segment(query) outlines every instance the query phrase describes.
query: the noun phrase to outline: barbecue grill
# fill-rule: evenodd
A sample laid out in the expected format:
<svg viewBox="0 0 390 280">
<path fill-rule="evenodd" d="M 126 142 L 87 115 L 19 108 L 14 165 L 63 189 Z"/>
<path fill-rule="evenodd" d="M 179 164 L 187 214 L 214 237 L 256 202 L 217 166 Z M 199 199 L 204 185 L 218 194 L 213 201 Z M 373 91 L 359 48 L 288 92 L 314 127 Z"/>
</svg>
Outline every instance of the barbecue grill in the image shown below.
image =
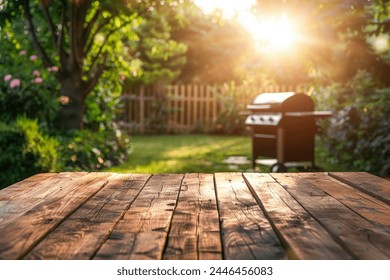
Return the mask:
<svg viewBox="0 0 390 280">
<path fill-rule="evenodd" d="M 326 111 L 314 111 L 314 102 L 308 95 L 291 92 L 282 92 L 278 93 L 263 93 L 258 95 L 247 107 L 249 114 L 246 119 L 245 123 L 252 128 L 252 167 L 255 168 L 256 163 L 269 165 L 271 172 L 286 172 L 288 167 L 294 166 L 300 168 L 305 168 L 302 164 L 305 162 L 310 164 L 310 169 L 314 170 L 318 169 L 315 163 L 314 151 L 317 128 L 316 120 L 320 118 L 330 117 L 333 113 Z M 263 158 L 258 160 L 259 157 Z"/>
</svg>

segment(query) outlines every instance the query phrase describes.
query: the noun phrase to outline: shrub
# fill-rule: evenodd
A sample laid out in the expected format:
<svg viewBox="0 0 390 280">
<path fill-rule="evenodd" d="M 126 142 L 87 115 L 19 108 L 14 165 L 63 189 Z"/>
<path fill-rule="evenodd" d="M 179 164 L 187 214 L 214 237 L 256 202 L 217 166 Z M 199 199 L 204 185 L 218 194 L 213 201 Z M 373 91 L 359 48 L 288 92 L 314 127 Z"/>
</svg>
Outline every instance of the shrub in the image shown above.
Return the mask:
<svg viewBox="0 0 390 280">
<path fill-rule="evenodd" d="M 23 50 L 18 53 L 14 51 L 10 51 L 7 55 L 0 56 L 0 64 L 7 65 L 7 67 L 0 67 L 0 121 L 8 122 L 13 121 L 19 116 L 24 115 L 31 119 L 38 119 L 40 124 L 50 128 L 54 123 L 57 113 L 59 105 L 59 85 L 54 76 L 55 72 L 59 70 L 56 66 L 48 69 L 43 69 L 36 55 L 30 54 Z"/>
<path fill-rule="evenodd" d="M 22 45 L 14 38 L 7 33 L 0 29 L 1 40 L 4 44 L 4 52 L 0 52 L 0 64 L 7 67 L 0 67 L 0 120 L 1 124 L 0 139 L 0 146 L 1 150 L 0 159 L 1 167 L 7 171 L 1 175 L 2 182 L 0 184 L 4 186 L 38 172 L 65 170 L 99 170 L 121 162 L 129 154 L 129 139 L 120 133 L 114 124 L 116 109 L 121 105 L 120 98 L 123 75 L 109 71 L 105 72 L 94 90 L 88 97 L 83 122 L 85 130 L 62 134 L 56 127 L 57 121 L 57 115 L 61 105 L 65 105 L 69 102 L 69 98 L 65 96 L 60 96 L 60 86 L 55 76 L 60 69 L 55 66 L 45 69 L 37 56 L 27 49 L 22 49 Z M 56 135 L 57 141 L 42 133 L 38 126 L 50 135 Z M 62 156 L 57 160 L 56 156 L 59 152 Z"/>
<path fill-rule="evenodd" d="M 121 81 L 111 77 L 112 73 L 105 73 L 100 80 L 98 85 L 88 97 L 86 101 L 86 113 L 83 119 L 84 129 L 79 131 L 71 131 L 58 137 L 61 142 L 59 149 L 61 156 L 61 169 L 71 171 L 83 170 L 86 171 L 94 171 L 101 170 L 122 163 L 128 156 L 130 152 L 130 140 L 128 136 L 120 131 L 115 123 L 115 119 L 118 108 L 122 105 L 121 98 Z"/>
<path fill-rule="evenodd" d="M 336 113 L 335 116 L 329 124 L 327 132 L 324 136 L 326 144 L 329 150 L 329 158 L 335 163 L 346 165 L 349 169 L 366 171 L 382 176 L 389 176 L 390 172 L 390 164 L 389 160 L 390 156 L 390 88 L 385 88 L 379 89 L 375 87 L 370 74 L 364 71 L 359 71 L 357 75 L 345 85 L 334 85 L 326 90 L 322 97 L 322 103 L 331 104 Z M 334 100 L 328 103 L 326 100 Z"/>
<path fill-rule="evenodd" d="M 239 88 L 235 87 L 234 83 L 230 84 L 231 85 L 225 84 L 225 91 L 218 95 L 218 100 L 220 104 L 221 108 L 218 114 L 215 132 L 220 134 L 231 135 L 239 135 L 244 133 L 246 129 L 245 121 L 244 117 L 239 114 L 245 110 L 245 105 L 240 102 L 240 96 L 242 93 Z"/>
<path fill-rule="evenodd" d="M 0 182 L 0 188 L 4 187 L 37 173 L 55 171 L 57 160 L 57 153 L 58 141 L 46 135 L 39 129 L 37 120 L 31 120 L 24 117 L 20 117 L 14 122 L 8 123 L 0 122 Z"/>
<path fill-rule="evenodd" d="M 128 158 L 130 150 L 130 142 L 129 138 L 114 126 L 109 129 L 102 129 L 98 131 L 94 131 L 86 129 L 79 131 L 75 131 L 61 138 L 62 143 L 59 149 L 61 156 L 61 165 L 63 170 L 73 171 L 80 170 L 88 171 L 101 170 L 121 163 Z"/>
</svg>

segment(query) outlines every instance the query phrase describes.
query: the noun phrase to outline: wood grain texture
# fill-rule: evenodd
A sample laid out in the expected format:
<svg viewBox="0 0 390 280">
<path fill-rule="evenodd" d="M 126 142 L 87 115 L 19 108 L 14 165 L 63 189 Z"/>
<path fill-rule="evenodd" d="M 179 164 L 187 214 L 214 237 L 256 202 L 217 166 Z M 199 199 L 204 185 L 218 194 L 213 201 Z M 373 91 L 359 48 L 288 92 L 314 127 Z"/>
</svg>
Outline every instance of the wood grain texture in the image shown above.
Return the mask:
<svg viewBox="0 0 390 280">
<path fill-rule="evenodd" d="M 313 178 L 304 178 L 298 174 L 279 174 L 275 173 L 270 176 L 272 176 L 329 232 L 330 232 L 343 248 L 354 256 L 359 259 L 390 259 L 390 237 L 388 233 L 381 228 L 376 227 L 375 224 L 368 221 L 319 188 L 316 184 L 318 184 L 318 180 Z"/>
<path fill-rule="evenodd" d="M 301 173 L 300 177 L 310 179 L 321 189 L 355 212 L 378 226 L 381 226 L 390 233 L 390 205 L 370 195 L 340 181 L 323 173 L 318 173 L 314 174 L 310 173 Z"/>
<path fill-rule="evenodd" d="M 74 213 L 62 223 L 25 257 L 25 259 L 91 259 L 100 246 L 108 236 L 117 222 L 124 214 L 133 202 L 142 188 L 146 183 L 151 175 L 128 175 L 118 174 L 108 182 L 108 184 L 85 203 Z"/>
<path fill-rule="evenodd" d="M 258 202 L 262 207 L 266 213 L 284 244 L 291 259 L 320 259 L 324 260 L 335 259 L 351 259 L 352 257 L 347 253 L 343 249 L 331 236 L 279 183 L 268 174 L 246 173 L 244 176 Z"/>
<path fill-rule="evenodd" d="M 48 191 L 43 193 L 41 202 L 23 214 L 22 218 L 15 220 L 8 224 L 0 225 L 1 238 L 0 241 L 0 259 L 17 259 L 21 258 L 31 250 L 34 246 L 85 202 L 88 198 L 92 196 L 102 188 L 113 174 L 107 173 L 90 173 L 85 176 L 71 180 L 62 181 L 56 184 L 51 184 L 46 180 L 43 182 L 47 185 Z"/>
<path fill-rule="evenodd" d="M 333 172 L 328 174 L 340 181 L 352 186 L 372 196 L 376 197 L 376 198 L 385 202 L 390 205 L 390 181 L 373 175 L 365 172 Z"/>
<path fill-rule="evenodd" d="M 31 189 L 36 185 L 39 184 L 46 179 L 57 175 L 56 173 L 41 173 L 29 177 L 25 179 L 15 183 L 11 185 L 6 188 L 0 190 L 0 202 L 13 198 Z"/>
<path fill-rule="evenodd" d="M 287 257 L 285 251 L 272 227 L 246 185 L 241 173 L 215 173 L 215 181 L 217 192 L 217 198 L 220 215 L 221 225 L 221 234 L 223 246 L 224 259 L 284 259 Z"/>
<path fill-rule="evenodd" d="M 53 186 L 59 186 L 70 183 L 76 179 L 86 175 L 88 173 L 59 173 L 61 174 L 53 173 L 44 173 L 35 175 L 4 189 L 0 191 L 0 228 L 5 226 L 23 215 L 29 210 L 40 204 L 45 203 L 47 197 L 50 197 L 51 194 L 57 192 L 59 189 Z"/>
<path fill-rule="evenodd" d="M 211 174 L 186 174 L 181 187 L 179 199 L 172 220 L 172 225 L 169 233 L 167 245 L 162 259 L 185 259 L 189 260 L 200 259 L 204 259 L 208 260 L 215 259 L 222 259 L 222 249 L 219 224 L 219 219 L 214 186 L 214 176 Z"/>
<path fill-rule="evenodd" d="M 177 200 L 180 188 L 184 175 L 178 174 L 171 174 L 165 175 L 161 174 L 152 176 L 135 201 L 116 226 L 105 242 L 96 254 L 95 259 L 141 259 L 143 260 L 150 259 L 154 260 L 162 258 L 163 252 L 173 213 Z"/>
<path fill-rule="evenodd" d="M 389 182 L 364 172 L 262 174 L 256 173 L 178 174 L 160 174 L 156 175 L 136 174 L 82 173 L 51 173 L 35 175 L 0 191 L 0 259 L 187 259 L 284 259 L 288 257 L 296 259 L 390 259 L 390 206 L 388 202 Z"/>
</svg>

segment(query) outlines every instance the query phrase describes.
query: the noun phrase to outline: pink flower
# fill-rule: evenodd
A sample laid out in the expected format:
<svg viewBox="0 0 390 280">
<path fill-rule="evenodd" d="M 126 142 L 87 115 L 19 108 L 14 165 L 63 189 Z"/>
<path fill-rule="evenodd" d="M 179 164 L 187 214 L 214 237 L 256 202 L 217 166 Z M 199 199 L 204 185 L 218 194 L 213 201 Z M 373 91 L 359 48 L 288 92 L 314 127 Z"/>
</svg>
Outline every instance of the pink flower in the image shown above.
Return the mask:
<svg viewBox="0 0 390 280">
<path fill-rule="evenodd" d="M 40 71 L 36 70 L 34 70 L 33 73 L 34 76 L 38 77 L 42 76 L 41 75 Z"/>
<path fill-rule="evenodd" d="M 19 87 L 21 83 L 22 82 L 18 79 L 15 79 L 11 80 L 10 84 L 10 88 L 12 89 L 16 87 Z"/>
<path fill-rule="evenodd" d="M 31 61 L 37 60 L 38 58 L 38 56 L 36 55 L 31 55 L 30 58 Z"/>
<path fill-rule="evenodd" d="M 46 69 L 50 72 L 58 72 L 59 71 L 59 67 L 55 66 L 53 66 Z"/>
<path fill-rule="evenodd" d="M 33 83 L 39 84 L 43 82 L 43 78 L 39 77 L 36 77 L 33 81 Z"/>
<path fill-rule="evenodd" d="M 8 74 L 4 77 L 4 81 L 7 82 L 11 80 L 12 79 L 12 75 Z"/>
<path fill-rule="evenodd" d="M 19 55 L 26 55 L 27 52 L 25 50 L 21 50 L 19 53 Z"/>
<path fill-rule="evenodd" d="M 68 104 L 70 100 L 68 96 L 61 96 L 58 98 L 59 104 L 60 102 L 63 106 L 64 105 Z"/>
</svg>

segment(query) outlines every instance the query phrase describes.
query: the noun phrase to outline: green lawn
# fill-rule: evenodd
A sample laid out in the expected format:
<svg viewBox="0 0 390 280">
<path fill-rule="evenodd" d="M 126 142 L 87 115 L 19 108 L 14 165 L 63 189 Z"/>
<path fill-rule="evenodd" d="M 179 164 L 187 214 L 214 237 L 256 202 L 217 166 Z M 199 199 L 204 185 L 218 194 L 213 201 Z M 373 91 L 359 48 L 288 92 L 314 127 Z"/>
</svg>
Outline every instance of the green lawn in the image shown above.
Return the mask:
<svg viewBox="0 0 390 280">
<path fill-rule="evenodd" d="M 112 168 L 108 171 L 117 172 L 158 173 L 171 173 L 198 172 L 209 173 L 221 171 L 242 171 L 250 169 L 250 164 L 237 166 L 230 168 L 228 164 L 222 161 L 230 156 L 243 156 L 250 157 L 250 138 L 242 136 L 188 135 L 160 135 L 158 136 L 133 136 L 131 141 L 132 145 L 132 152 L 127 162 L 117 167 Z"/>
<path fill-rule="evenodd" d="M 141 173 L 182 173 L 201 172 L 206 173 L 230 171 L 246 171 L 251 170 L 251 164 L 237 165 L 233 165 L 222 162 L 232 156 L 244 156 L 251 159 L 251 138 L 248 136 L 227 136 L 205 135 L 160 135 L 158 136 L 132 136 L 132 153 L 127 161 L 122 165 L 109 169 L 110 172 L 126 173 L 130 172 Z M 337 170 L 337 167 L 330 167 L 323 162 L 326 155 L 322 148 L 317 148 L 317 153 L 318 157 L 317 164 L 328 169 Z M 268 167 L 257 167 L 257 171 L 268 172 Z"/>
</svg>

